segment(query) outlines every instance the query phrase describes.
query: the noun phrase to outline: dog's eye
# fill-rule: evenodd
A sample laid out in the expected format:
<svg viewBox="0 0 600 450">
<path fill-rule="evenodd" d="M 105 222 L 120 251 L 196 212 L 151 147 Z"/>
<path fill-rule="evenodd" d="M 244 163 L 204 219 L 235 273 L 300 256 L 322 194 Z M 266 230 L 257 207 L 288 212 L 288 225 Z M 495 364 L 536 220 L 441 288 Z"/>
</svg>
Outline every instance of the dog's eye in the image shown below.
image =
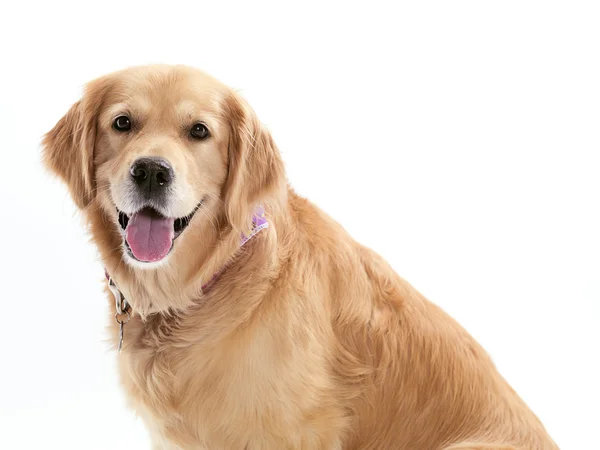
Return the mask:
<svg viewBox="0 0 600 450">
<path fill-rule="evenodd" d="M 126 116 L 119 116 L 114 120 L 113 125 L 114 129 L 120 132 L 125 132 L 130 130 L 131 128 L 131 123 L 130 119 Z"/>
<path fill-rule="evenodd" d="M 197 123 L 190 129 L 190 134 L 193 138 L 201 140 L 206 139 L 209 135 L 209 131 L 205 124 L 201 123 Z"/>
</svg>

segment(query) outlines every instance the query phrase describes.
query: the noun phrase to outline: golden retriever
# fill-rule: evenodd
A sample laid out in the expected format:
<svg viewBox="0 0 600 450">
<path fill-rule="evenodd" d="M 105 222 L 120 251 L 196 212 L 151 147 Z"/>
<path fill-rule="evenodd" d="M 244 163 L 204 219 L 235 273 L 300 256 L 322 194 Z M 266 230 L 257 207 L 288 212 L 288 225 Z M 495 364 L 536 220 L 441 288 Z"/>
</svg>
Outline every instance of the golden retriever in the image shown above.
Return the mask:
<svg viewBox="0 0 600 450">
<path fill-rule="evenodd" d="M 123 347 L 118 357 L 122 384 L 133 409 L 145 420 L 155 449 L 257 450 L 308 449 L 336 450 L 365 449 L 557 449 L 541 423 L 501 376 L 486 353 L 464 329 L 395 273 L 381 257 L 353 240 L 340 225 L 288 186 L 281 157 L 272 137 L 240 95 L 208 75 L 186 66 L 133 67 L 89 82 L 82 97 L 43 139 L 45 165 L 65 182 L 85 218 L 108 273 L 127 302 L 118 305 L 109 290 L 111 333 L 117 347 L 120 328 L 114 318 L 117 306 L 125 308 L 116 318 L 123 324 Z"/>
</svg>

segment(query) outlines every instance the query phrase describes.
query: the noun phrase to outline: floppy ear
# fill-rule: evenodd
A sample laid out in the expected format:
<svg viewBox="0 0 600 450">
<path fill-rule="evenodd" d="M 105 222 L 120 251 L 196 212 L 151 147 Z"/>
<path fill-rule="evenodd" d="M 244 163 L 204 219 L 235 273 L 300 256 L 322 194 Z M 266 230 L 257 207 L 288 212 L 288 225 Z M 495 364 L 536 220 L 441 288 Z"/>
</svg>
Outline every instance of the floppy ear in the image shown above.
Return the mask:
<svg viewBox="0 0 600 450">
<path fill-rule="evenodd" d="M 84 209 L 91 201 L 95 194 L 94 159 L 94 149 L 96 134 L 96 123 L 102 100 L 102 90 L 96 87 L 97 82 L 89 84 L 86 88 L 83 98 L 74 104 L 63 118 L 43 137 L 43 159 L 46 167 L 61 178 L 67 185 L 74 201 L 80 209 Z"/>
<path fill-rule="evenodd" d="M 272 206 L 284 195 L 286 185 L 284 167 L 280 154 L 269 132 L 260 122 L 252 109 L 240 98 L 232 92 L 225 100 L 226 115 L 230 125 L 230 137 L 228 149 L 228 175 L 224 188 L 224 200 L 231 225 L 235 228 L 245 230 L 252 220 L 252 214 L 259 203 L 266 203 Z"/>
</svg>

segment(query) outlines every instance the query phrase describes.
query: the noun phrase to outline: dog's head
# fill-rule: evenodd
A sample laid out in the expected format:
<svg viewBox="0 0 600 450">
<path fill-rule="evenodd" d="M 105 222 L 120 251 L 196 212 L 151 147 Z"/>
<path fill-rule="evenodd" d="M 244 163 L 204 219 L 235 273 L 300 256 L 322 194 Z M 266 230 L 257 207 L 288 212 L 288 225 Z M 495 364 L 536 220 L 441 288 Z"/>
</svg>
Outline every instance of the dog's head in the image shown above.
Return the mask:
<svg viewBox="0 0 600 450">
<path fill-rule="evenodd" d="M 151 268 L 169 259 L 171 254 L 190 251 L 192 242 L 186 242 L 187 229 L 202 226 L 202 222 L 210 222 L 212 227 L 226 227 L 238 231 L 245 228 L 257 203 L 283 187 L 284 178 L 281 160 L 269 134 L 246 103 L 232 90 L 202 72 L 184 66 L 152 66 L 132 68 L 103 77 L 88 84 L 82 97 L 44 138 L 45 164 L 66 182 L 76 204 L 89 216 L 99 216 L 120 240 L 117 250 L 125 261 L 136 267 Z"/>
</svg>

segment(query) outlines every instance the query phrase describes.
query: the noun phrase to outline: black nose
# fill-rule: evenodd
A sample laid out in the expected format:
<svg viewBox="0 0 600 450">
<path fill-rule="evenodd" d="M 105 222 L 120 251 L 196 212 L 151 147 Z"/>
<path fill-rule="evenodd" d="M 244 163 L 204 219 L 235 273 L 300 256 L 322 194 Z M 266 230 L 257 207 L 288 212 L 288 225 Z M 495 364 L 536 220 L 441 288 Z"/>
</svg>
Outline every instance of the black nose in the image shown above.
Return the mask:
<svg viewBox="0 0 600 450">
<path fill-rule="evenodd" d="M 130 168 L 130 173 L 132 178 L 140 189 L 151 194 L 163 191 L 170 185 L 174 177 L 173 170 L 168 161 L 162 158 L 154 157 L 150 158 L 142 158 L 135 161 Z"/>
</svg>

